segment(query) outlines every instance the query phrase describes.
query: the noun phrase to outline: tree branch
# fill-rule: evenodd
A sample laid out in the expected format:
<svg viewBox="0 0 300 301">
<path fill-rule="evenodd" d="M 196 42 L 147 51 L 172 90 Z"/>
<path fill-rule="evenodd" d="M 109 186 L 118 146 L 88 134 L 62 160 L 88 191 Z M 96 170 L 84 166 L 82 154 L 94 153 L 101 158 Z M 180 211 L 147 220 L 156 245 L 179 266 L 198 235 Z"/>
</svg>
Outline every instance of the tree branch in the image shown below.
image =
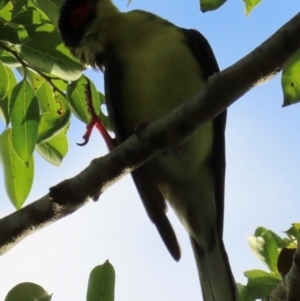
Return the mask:
<svg viewBox="0 0 300 301">
<path fill-rule="evenodd" d="M 257 84 L 265 82 L 273 77 L 282 69 L 284 65 L 300 48 L 300 14 L 298 14 L 260 46 L 232 66 L 210 78 L 200 93 L 191 100 L 183 104 L 165 118 L 152 123 L 141 132 L 138 137 L 134 135 L 106 156 L 93 160 L 89 166 L 74 178 L 64 181 L 50 189 L 50 193 L 39 200 L 0 220 L 0 255 L 4 253 L 28 235 L 75 211 L 82 206 L 91 198 L 97 200 L 100 194 L 107 188 L 123 176 L 149 160 L 156 154 L 187 139 L 198 127 L 217 115 Z"/>
</svg>

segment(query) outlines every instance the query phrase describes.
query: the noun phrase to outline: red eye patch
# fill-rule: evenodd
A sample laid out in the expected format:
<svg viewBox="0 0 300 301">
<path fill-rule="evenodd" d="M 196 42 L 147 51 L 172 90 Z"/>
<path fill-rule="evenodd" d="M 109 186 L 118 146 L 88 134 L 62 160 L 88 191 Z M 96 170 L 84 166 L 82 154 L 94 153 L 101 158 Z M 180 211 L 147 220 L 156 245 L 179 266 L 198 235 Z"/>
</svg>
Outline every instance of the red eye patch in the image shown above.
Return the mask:
<svg viewBox="0 0 300 301">
<path fill-rule="evenodd" d="M 82 4 L 75 8 L 70 17 L 70 21 L 72 26 L 75 28 L 79 27 L 83 25 L 87 19 L 89 15 L 91 10 L 91 6 L 88 4 Z"/>
</svg>

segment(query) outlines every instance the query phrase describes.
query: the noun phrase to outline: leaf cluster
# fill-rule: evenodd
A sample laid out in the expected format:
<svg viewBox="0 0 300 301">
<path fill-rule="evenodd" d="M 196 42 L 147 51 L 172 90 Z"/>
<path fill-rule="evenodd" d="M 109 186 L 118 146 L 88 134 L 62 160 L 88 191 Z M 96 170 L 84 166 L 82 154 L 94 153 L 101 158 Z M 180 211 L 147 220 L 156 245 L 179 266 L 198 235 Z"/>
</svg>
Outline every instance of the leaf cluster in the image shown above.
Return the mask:
<svg viewBox="0 0 300 301">
<path fill-rule="evenodd" d="M 104 264 L 96 266 L 91 272 L 89 277 L 86 300 L 89 301 L 114 301 L 115 277 L 115 271 L 113 266 L 107 260 Z M 7 295 L 4 301 L 14 301 L 18 300 L 35 301 L 49 301 L 52 299 L 52 295 L 47 292 L 44 288 L 37 284 L 28 282 L 24 282 L 17 285 L 10 290 Z"/>
<path fill-rule="evenodd" d="M 292 265 L 295 252 L 297 248 L 297 242 L 300 237 L 300 224 L 294 223 L 285 233 L 287 237 L 282 238 L 272 231 L 262 227 L 257 228 L 253 236 L 248 236 L 248 242 L 252 251 L 264 264 L 269 270 L 268 272 L 257 269 L 246 271 L 244 274 L 248 279 L 247 285 L 237 284 L 239 295 L 239 301 L 253 301 L 257 299 L 262 299 L 271 294 L 274 289 L 283 279 L 288 273 Z"/>
<path fill-rule="evenodd" d="M 31 189 L 34 177 L 34 150 L 50 163 L 56 166 L 60 165 L 68 150 L 67 133 L 72 113 L 87 125 L 90 120 L 90 116 L 86 100 L 84 86 L 88 79 L 82 74 L 84 67 L 73 57 L 68 49 L 64 46 L 57 28 L 57 21 L 62 0 L 0 0 L 0 117 L 5 125 L 5 129 L 0 136 L 0 158 L 4 173 L 5 186 L 9 198 L 17 209 L 21 208 Z M 99 110 L 104 102 L 104 96 L 91 84 L 93 103 L 96 112 L 108 127 L 108 118 Z"/>
<path fill-rule="evenodd" d="M 247 286 L 237 283 L 239 297 L 238 301 L 253 301 L 257 299 L 262 299 L 267 297 L 288 273 L 292 265 L 295 251 L 297 247 L 297 242 L 300 238 L 300 224 L 294 224 L 285 233 L 287 237 L 282 238 L 272 231 L 262 227 L 257 228 L 253 236 L 249 236 L 248 240 L 250 247 L 253 252 L 268 268 L 269 272 L 257 269 L 244 272 L 244 274 L 248 279 Z M 114 301 L 115 277 L 115 272 L 113 267 L 107 260 L 104 264 L 97 266 L 91 271 L 88 282 L 86 301 Z M 17 285 L 9 291 L 4 301 L 12 301 L 19 300 L 21 296 L 27 300 L 51 301 L 52 296 L 44 288 L 34 283 L 25 282 Z"/>
</svg>

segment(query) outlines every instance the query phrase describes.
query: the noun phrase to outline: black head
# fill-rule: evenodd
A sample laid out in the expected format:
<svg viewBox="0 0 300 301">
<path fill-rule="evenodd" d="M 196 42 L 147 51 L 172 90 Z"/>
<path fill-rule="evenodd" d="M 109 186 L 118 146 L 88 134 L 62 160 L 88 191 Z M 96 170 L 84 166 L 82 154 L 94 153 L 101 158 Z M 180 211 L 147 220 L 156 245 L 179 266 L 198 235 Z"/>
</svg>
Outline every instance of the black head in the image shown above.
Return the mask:
<svg viewBox="0 0 300 301">
<path fill-rule="evenodd" d="M 99 0 L 66 0 L 60 10 L 60 14 L 58 23 L 58 27 L 62 38 L 66 46 L 70 48 L 77 48 L 79 45 L 88 27 L 93 21 L 96 17 L 96 6 Z"/>
</svg>

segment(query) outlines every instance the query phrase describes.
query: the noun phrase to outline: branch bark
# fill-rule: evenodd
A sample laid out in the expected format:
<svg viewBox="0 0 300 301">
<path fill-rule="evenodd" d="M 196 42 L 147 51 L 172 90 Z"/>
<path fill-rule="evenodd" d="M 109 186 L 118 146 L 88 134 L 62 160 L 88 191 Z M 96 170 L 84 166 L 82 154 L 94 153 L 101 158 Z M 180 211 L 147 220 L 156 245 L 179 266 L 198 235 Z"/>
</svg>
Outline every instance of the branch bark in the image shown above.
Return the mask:
<svg viewBox="0 0 300 301">
<path fill-rule="evenodd" d="M 300 14 L 299 13 L 267 40 L 253 51 L 232 66 L 221 72 L 212 76 L 205 85 L 200 94 L 182 105 L 163 119 L 152 123 L 141 132 L 138 138 L 135 134 L 113 151 L 104 157 L 93 160 L 89 166 L 79 174 L 73 178 L 62 182 L 50 189 L 50 193 L 40 199 L 18 211 L 1 219 L 0 224 L 0 254 L 3 254 L 28 235 L 74 212 L 86 203 L 91 198 L 95 200 L 111 185 L 123 176 L 149 160 L 156 154 L 187 139 L 196 129 L 210 119 L 216 116 L 244 94 L 256 85 L 268 81 L 281 71 L 284 65 L 300 48 Z"/>
</svg>

